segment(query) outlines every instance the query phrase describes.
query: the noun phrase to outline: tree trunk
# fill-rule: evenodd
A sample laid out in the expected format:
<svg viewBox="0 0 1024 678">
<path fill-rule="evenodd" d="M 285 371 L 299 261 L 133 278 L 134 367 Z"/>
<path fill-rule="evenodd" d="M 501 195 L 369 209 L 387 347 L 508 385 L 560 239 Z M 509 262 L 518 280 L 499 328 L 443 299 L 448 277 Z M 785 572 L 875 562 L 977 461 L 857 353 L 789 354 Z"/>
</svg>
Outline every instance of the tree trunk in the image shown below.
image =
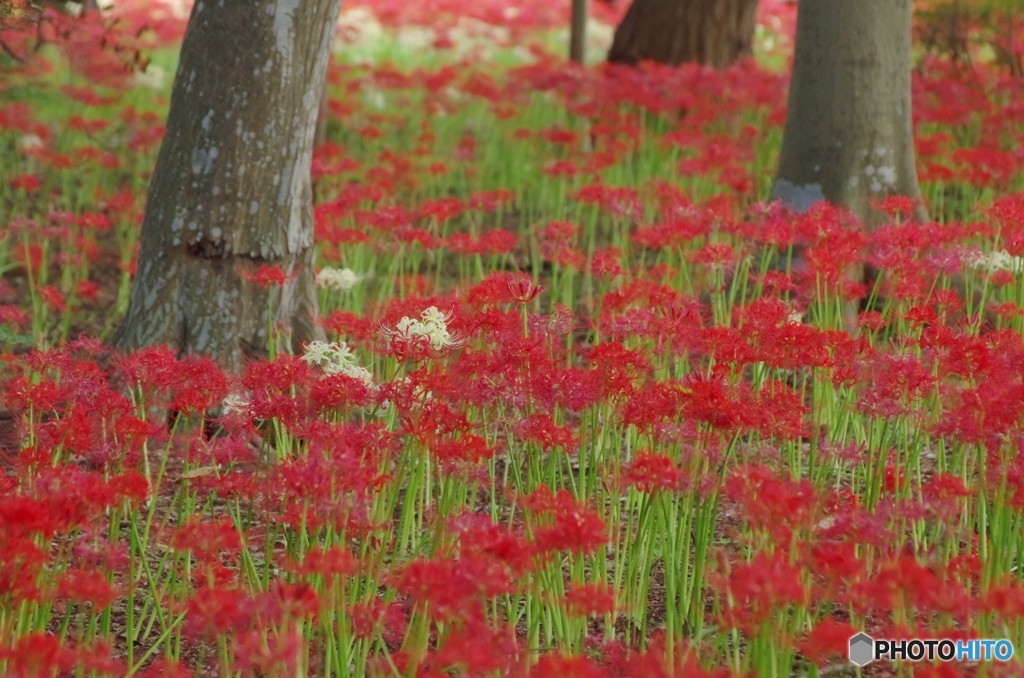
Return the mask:
<svg viewBox="0 0 1024 678">
<path fill-rule="evenodd" d="M 585 65 L 587 10 L 587 0 L 571 0 L 570 56 L 570 60 L 581 65 Z"/>
<path fill-rule="evenodd" d="M 609 62 L 633 65 L 645 59 L 671 65 L 694 61 L 717 68 L 725 68 L 739 59 L 750 55 L 756 19 L 757 0 L 634 0 L 616 31 L 608 57 Z"/>
<path fill-rule="evenodd" d="M 266 355 L 269 323 L 275 322 L 291 331 L 292 345 L 323 335 L 316 323 L 317 308 L 314 284 L 312 206 L 310 171 L 313 137 L 340 0 L 229 0 L 216 3 L 200 0 L 194 6 L 183 44 L 164 138 L 150 188 L 141 235 L 141 248 L 127 314 L 113 341 L 118 350 L 127 351 L 150 345 L 170 345 L 183 352 L 211 355 L 233 370 L 242 367 L 245 356 Z M 289 278 L 283 285 L 264 288 L 249 278 L 263 265 L 280 267 Z"/>
<path fill-rule="evenodd" d="M 822 199 L 849 208 L 870 228 L 877 223 L 881 215 L 870 206 L 888 195 L 902 195 L 921 201 L 915 165 L 911 111 L 911 0 L 800 0 L 795 49 L 786 120 L 778 170 L 771 196 L 799 213 Z M 922 205 L 915 218 L 927 219 Z"/>
</svg>

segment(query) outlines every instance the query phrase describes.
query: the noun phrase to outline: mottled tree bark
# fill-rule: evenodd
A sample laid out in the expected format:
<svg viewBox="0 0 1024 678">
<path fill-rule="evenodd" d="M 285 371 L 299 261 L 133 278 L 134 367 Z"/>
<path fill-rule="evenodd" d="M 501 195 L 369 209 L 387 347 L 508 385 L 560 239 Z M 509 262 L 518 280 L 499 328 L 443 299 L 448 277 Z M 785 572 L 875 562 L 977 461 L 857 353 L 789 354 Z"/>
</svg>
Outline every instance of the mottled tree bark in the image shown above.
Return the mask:
<svg viewBox="0 0 1024 678">
<path fill-rule="evenodd" d="M 141 247 L 127 315 L 114 338 L 115 347 L 125 352 L 149 345 L 172 345 L 177 351 L 211 355 L 232 369 L 240 369 L 246 356 L 266 355 L 269 323 L 276 322 L 291 330 L 293 345 L 323 335 L 316 323 L 317 306 L 314 285 L 312 203 L 310 165 L 316 122 L 340 0 L 199 0 L 194 6 L 183 44 L 164 138 L 150 188 L 141 236 Z M 280 267 L 291 278 L 284 284 L 266 289 L 249 279 L 263 264 Z"/>
<path fill-rule="evenodd" d="M 690 62 L 696 62 L 718 68 L 724 68 L 751 53 L 756 18 L 757 0 L 634 0 L 616 31 L 607 61 L 614 63 L 633 64 L 646 60 L 672 65 Z"/>
<path fill-rule="evenodd" d="M 911 111 L 911 0 L 800 0 L 794 58 L 782 148 L 772 196 L 796 211 L 803 211 L 822 199 L 848 208 L 870 227 L 880 218 L 870 204 L 891 194 L 921 199 L 916 171 Z M 922 206 L 916 218 L 927 218 Z"/>
<path fill-rule="evenodd" d="M 874 229 L 886 216 L 872 206 L 889 195 L 907 196 L 919 202 L 914 219 L 927 220 L 916 173 L 911 110 L 911 0 L 800 0 L 796 40 L 786 120 L 778 170 L 771 195 L 793 211 L 803 212 L 823 199 L 850 209 L 867 229 Z M 847 330 L 855 333 L 858 304 L 850 302 L 845 309 Z M 863 264 L 856 264 L 848 273 L 851 279 L 863 282 L 867 274 Z"/>
</svg>

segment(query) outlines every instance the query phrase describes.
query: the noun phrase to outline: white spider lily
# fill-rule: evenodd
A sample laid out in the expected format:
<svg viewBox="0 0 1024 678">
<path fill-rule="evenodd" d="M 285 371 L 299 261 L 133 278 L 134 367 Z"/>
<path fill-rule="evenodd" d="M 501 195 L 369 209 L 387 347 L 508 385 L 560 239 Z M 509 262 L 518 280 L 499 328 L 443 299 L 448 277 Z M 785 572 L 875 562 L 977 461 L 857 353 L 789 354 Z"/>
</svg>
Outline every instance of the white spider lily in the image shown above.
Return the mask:
<svg viewBox="0 0 1024 678">
<path fill-rule="evenodd" d="M 330 267 L 325 267 L 316 275 L 316 283 L 318 287 L 328 287 L 336 291 L 347 291 L 351 289 L 365 277 L 358 275 L 348 268 L 338 269 Z"/>
</svg>

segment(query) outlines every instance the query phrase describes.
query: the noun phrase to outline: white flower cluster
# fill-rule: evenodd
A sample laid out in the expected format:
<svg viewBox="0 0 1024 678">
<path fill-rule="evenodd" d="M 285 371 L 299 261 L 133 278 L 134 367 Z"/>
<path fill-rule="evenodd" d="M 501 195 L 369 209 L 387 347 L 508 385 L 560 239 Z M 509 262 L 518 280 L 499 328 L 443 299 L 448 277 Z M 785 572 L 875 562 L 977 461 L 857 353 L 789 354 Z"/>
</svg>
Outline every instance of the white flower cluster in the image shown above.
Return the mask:
<svg viewBox="0 0 1024 678">
<path fill-rule="evenodd" d="M 329 287 L 336 291 L 346 291 L 352 289 L 354 285 L 362 280 L 363 276 L 358 275 L 348 268 L 340 269 L 329 267 L 325 267 L 319 271 L 316 277 L 316 284 L 320 287 Z"/>
<path fill-rule="evenodd" d="M 148 64 L 144 69 L 135 72 L 132 79 L 132 84 L 137 87 L 141 87 L 155 90 L 159 90 L 163 89 L 166 78 L 166 72 L 161 66 L 154 64 Z"/>
<path fill-rule="evenodd" d="M 42 149 L 45 145 L 45 144 L 42 138 L 35 134 L 29 134 L 21 135 L 17 143 L 17 147 L 22 151 L 32 151 Z"/>
<path fill-rule="evenodd" d="M 987 253 L 981 252 L 974 252 L 968 253 L 963 256 L 964 263 L 974 269 L 983 269 L 989 273 L 1000 271 L 1009 271 L 1016 273 L 1024 272 L 1024 258 L 1011 255 L 1003 249 Z"/>
<path fill-rule="evenodd" d="M 458 346 L 462 342 L 448 331 L 447 324 L 451 317 L 451 313 L 442 313 L 434 305 L 421 313 L 421 320 L 404 316 L 394 329 L 384 328 L 384 332 L 391 337 L 399 337 L 406 340 L 422 337 L 428 338 L 433 349 L 438 350 Z"/>
<path fill-rule="evenodd" d="M 326 374 L 343 374 L 363 381 L 367 387 L 373 387 L 373 377 L 369 370 L 357 364 L 352 351 L 345 342 L 335 342 L 313 341 L 305 345 L 303 360 L 312 365 L 321 367 Z"/>
</svg>

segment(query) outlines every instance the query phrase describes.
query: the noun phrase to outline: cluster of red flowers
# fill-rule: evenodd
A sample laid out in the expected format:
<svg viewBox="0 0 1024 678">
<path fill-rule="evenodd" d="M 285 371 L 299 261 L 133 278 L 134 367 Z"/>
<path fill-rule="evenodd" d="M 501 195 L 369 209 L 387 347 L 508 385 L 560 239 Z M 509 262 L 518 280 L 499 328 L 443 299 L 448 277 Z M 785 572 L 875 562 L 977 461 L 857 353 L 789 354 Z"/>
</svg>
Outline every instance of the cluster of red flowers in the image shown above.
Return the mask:
<svg viewBox="0 0 1024 678">
<path fill-rule="evenodd" d="M 889 221 L 868 234 L 844 211 L 823 205 L 799 216 L 756 200 L 771 172 L 765 153 L 783 121 L 785 78 L 750 61 L 720 73 L 694 66 L 579 69 L 532 44 L 503 68 L 446 51 L 436 67 L 333 64 L 329 108 L 348 136 L 317 148 L 312 162 L 318 264 L 335 276 L 320 291 L 329 343 L 249 363 L 242 374 L 227 374 L 212 360 L 161 347 L 115 356 L 79 330 L 103 335 L 126 299 L 144 196 L 144 173 L 163 134 L 159 112 L 123 103 L 141 54 L 180 38 L 183 17 L 125 0 L 114 11 L 77 20 L 54 10 L 4 30 L 4 44 L 21 56 L 39 35 L 62 46 L 76 72 L 73 83 L 47 81 L 45 55 L 12 65 L 10 83 L 33 83 L 87 107 L 87 115 L 55 114 L 33 98 L 0 106 L 0 139 L 15 160 L 0 168 L 0 197 L 13 207 L 0 252 L 0 669 L 1 675 L 360 675 L 705 676 L 794 675 L 842 661 L 849 636 L 974 638 L 1002 635 L 1023 647 L 1024 592 L 1017 562 L 1024 551 L 1024 215 L 1022 85 L 983 63 L 968 73 L 929 55 L 914 74 L 915 131 L 931 222 L 914 222 L 915 203 L 895 196 L 876 205 Z M 459 32 L 510 24 L 532 32 L 565 24 L 569 4 L 479 2 L 464 21 L 465 4 L 376 2 L 368 5 L 386 25 L 433 24 L 441 48 Z M 784 39 L 792 33 L 793 6 L 763 0 L 761 24 Z M 248 272 L 258 286 L 293 285 L 293 272 L 265 264 Z M 914 675 L 960 675 L 959 668 L 920 665 Z M 622 2 L 594 14 L 622 13 Z"/>
</svg>

